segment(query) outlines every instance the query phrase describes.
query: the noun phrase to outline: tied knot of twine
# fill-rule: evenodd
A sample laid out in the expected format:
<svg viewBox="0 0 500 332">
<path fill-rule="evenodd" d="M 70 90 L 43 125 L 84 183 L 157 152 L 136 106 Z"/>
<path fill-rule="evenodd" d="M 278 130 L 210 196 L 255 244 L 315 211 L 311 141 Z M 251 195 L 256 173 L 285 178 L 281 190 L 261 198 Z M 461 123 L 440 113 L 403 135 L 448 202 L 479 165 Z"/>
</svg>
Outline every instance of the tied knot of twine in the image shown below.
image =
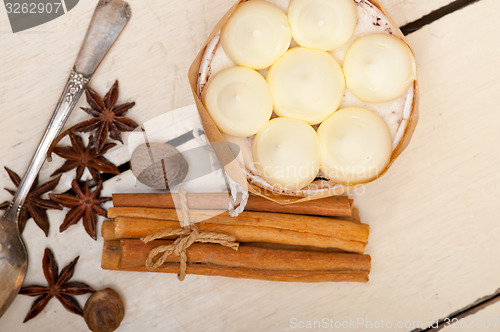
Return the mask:
<svg viewBox="0 0 500 332">
<path fill-rule="evenodd" d="M 159 268 L 164 264 L 169 256 L 173 255 L 179 257 L 180 261 L 180 267 L 178 275 L 179 280 L 184 280 L 187 268 L 187 250 L 194 242 L 219 244 L 223 246 L 228 247 L 234 250 L 238 250 L 239 244 L 236 240 L 235 236 L 220 233 L 210 232 L 200 232 L 199 228 L 194 224 L 190 224 L 189 210 L 186 193 L 183 188 L 179 192 L 183 222 L 189 226 L 170 229 L 154 234 L 147 236 L 141 240 L 146 243 L 159 239 L 177 237 L 173 244 L 163 245 L 152 249 L 149 253 L 145 264 L 147 268 Z"/>
</svg>

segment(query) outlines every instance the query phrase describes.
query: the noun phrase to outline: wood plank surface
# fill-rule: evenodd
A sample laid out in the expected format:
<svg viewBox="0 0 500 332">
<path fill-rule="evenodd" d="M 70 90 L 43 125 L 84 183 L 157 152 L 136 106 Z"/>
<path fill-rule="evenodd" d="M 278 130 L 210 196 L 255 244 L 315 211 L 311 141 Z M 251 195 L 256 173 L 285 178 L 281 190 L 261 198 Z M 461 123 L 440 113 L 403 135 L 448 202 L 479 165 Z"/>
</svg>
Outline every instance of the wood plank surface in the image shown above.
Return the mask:
<svg viewBox="0 0 500 332">
<path fill-rule="evenodd" d="M 447 320 L 443 325 L 444 327 L 440 330 L 444 332 L 459 331 L 496 331 L 500 330 L 500 302 L 497 302 L 477 312 L 466 317 L 454 319 Z"/>
<path fill-rule="evenodd" d="M 496 290 L 500 285 L 499 240 L 500 230 L 495 212 L 500 198 L 500 150 L 494 146 L 500 139 L 497 96 L 500 89 L 498 61 L 500 49 L 494 42 L 500 40 L 500 1 L 483 0 L 447 16 L 408 36 L 417 56 L 421 88 L 421 119 L 413 140 L 408 149 L 382 179 L 365 187 L 364 192 L 353 195 L 363 222 L 370 224 L 372 232 L 367 250 L 374 260 L 369 284 L 291 284 L 190 276 L 181 284 L 174 275 L 114 272 L 100 270 L 102 240 L 95 242 L 87 236 L 80 225 L 71 227 L 63 234 L 58 233 L 58 220 L 62 220 L 64 212 L 49 212 L 52 223 L 49 239 L 30 221 L 24 235 L 29 244 L 30 263 L 26 283 L 42 283 L 41 258 L 46 245 L 53 249 L 61 268 L 77 255 L 81 255 L 74 281 L 85 281 L 97 288 L 114 287 L 124 296 L 127 313 L 119 331 L 200 331 L 245 330 L 276 331 L 292 329 L 294 323 L 326 319 L 331 323 L 361 319 L 365 321 L 345 330 L 368 331 L 366 324 L 380 321 L 428 323 L 443 317 Z M 130 115 L 139 122 L 192 102 L 186 75 L 187 69 L 212 27 L 232 4 L 233 0 L 147 1 L 129 0 L 133 10 L 132 21 L 97 72 L 91 85 L 103 92 L 119 77 L 121 84 L 121 102 L 135 100 L 138 104 Z M 0 144 L 1 163 L 22 173 L 43 132 L 76 54 L 93 9 L 88 3 L 82 1 L 72 11 L 58 19 L 23 33 L 11 34 L 5 13 L 0 10 L 0 126 L 2 133 Z M 25 324 L 21 323 L 33 298 L 18 296 L 10 309 L 0 321 L 0 331 L 52 331 L 56 321 L 70 331 L 87 331 L 85 323 L 53 300 L 39 317 Z M 444 0 L 426 1 L 382 0 L 398 24 L 405 24 L 449 2 Z M 104 194 L 133 190 L 135 179 L 128 172 L 106 183 Z M 109 158 L 118 163 L 127 161 L 126 149 L 117 149 Z M 41 173 L 45 177 L 62 162 L 56 160 Z M 86 116 L 76 109 L 69 123 L 75 123 Z M 67 175 L 59 189 L 65 190 L 70 183 Z M 5 172 L 0 172 L 2 185 L 9 182 Z M 82 306 L 87 296 L 78 296 Z M 10 195 L 2 193 L 0 198 L 7 199 Z"/>
<path fill-rule="evenodd" d="M 430 1 L 414 0 L 380 0 L 381 4 L 385 7 L 394 19 L 399 26 L 403 26 L 408 23 L 414 21 L 431 12 L 449 4 L 455 0 L 434 0 Z"/>
</svg>

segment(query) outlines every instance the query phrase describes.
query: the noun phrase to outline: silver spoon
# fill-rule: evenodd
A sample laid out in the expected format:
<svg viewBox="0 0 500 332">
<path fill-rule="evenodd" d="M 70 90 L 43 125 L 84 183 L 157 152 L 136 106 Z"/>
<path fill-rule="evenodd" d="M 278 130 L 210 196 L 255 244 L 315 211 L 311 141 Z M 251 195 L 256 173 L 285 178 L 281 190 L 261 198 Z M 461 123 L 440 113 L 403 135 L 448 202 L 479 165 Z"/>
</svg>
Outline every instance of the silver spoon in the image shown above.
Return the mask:
<svg viewBox="0 0 500 332">
<path fill-rule="evenodd" d="M 50 145 L 60 132 L 75 105 L 84 91 L 84 86 L 90 79 L 100 63 L 129 20 L 131 14 L 129 5 L 121 0 L 99 0 L 74 66 L 67 83 L 44 135 L 16 192 L 8 210 L 0 220 L 0 318 L 18 293 L 25 277 L 27 266 L 27 255 L 25 247 L 18 230 L 17 224 L 19 212 L 28 194 L 30 189 L 44 162 Z"/>
</svg>

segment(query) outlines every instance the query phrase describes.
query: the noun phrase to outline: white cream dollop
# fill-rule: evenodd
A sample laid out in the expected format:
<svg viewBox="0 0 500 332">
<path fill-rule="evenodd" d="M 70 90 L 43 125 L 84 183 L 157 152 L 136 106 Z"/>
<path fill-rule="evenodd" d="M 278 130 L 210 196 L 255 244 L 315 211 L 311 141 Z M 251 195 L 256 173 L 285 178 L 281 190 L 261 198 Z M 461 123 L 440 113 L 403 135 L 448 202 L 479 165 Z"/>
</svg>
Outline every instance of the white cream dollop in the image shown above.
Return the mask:
<svg viewBox="0 0 500 332">
<path fill-rule="evenodd" d="M 224 50 L 230 59 L 235 63 L 242 66 L 246 66 L 257 70 L 266 68 L 270 66 L 282 56 L 290 46 L 291 38 L 291 30 L 288 23 L 286 14 L 277 6 L 266 1 L 256 0 L 241 3 L 221 30 L 221 43 Z"/>
<path fill-rule="evenodd" d="M 289 50 L 271 67 L 267 75 L 267 80 L 269 84 L 274 104 L 274 110 L 277 115 L 303 120 L 312 125 L 322 122 L 338 108 L 342 100 L 345 88 L 345 79 L 341 67 L 331 54 L 323 51 L 297 47 Z"/>
<path fill-rule="evenodd" d="M 203 93 L 202 100 L 207 110 L 217 126 L 221 131 L 227 134 L 239 137 L 247 137 L 253 135 L 263 127 L 269 120 L 272 114 L 273 106 L 270 90 L 266 81 L 259 73 L 249 68 L 236 66 L 223 70 L 211 77 Z"/>
<path fill-rule="evenodd" d="M 327 51 L 333 50 L 341 46 L 347 42 L 353 34 L 357 23 L 357 9 L 353 0 L 291 0 L 288 12 L 288 18 L 294 40 L 301 46 L 311 48 Z"/>
<path fill-rule="evenodd" d="M 416 77 L 416 67 L 414 57 L 408 45 L 399 38 L 391 34 L 371 34 L 360 38 L 355 41 L 348 50 L 344 59 L 343 69 L 346 77 L 347 86 L 352 93 L 365 102 L 376 103 L 388 102 L 395 99 L 406 92 Z"/>
<path fill-rule="evenodd" d="M 253 143 L 253 159 L 260 176 L 273 186 L 277 188 L 288 190 L 295 190 L 303 188 L 312 182 L 318 173 L 320 160 L 318 135 L 312 127 L 303 121 L 287 118 L 274 118 L 255 137 Z"/>
<path fill-rule="evenodd" d="M 384 171 L 389 162 L 392 152 L 392 139 L 386 123 L 375 112 L 362 108 L 345 108 L 337 111 L 319 126 L 318 133 L 320 142 L 321 164 L 321 169 L 324 174 L 337 183 L 348 185 L 352 185 L 367 182 L 375 178 Z"/>
</svg>

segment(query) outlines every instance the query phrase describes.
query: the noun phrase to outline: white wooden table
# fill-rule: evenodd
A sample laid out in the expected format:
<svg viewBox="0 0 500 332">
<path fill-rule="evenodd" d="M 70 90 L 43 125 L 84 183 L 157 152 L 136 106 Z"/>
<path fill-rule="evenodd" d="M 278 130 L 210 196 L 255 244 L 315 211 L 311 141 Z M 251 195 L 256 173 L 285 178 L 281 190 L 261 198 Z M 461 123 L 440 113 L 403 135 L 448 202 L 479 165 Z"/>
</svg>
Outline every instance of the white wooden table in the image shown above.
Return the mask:
<svg viewBox="0 0 500 332">
<path fill-rule="evenodd" d="M 332 324 L 361 322 L 344 326 L 346 331 L 380 330 L 381 324 L 393 323 L 392 330 L 409 331 L 462 310 L 484 296 L 494 294 L 500 285 L 500 219 L 496 214 L 500 199 L 500 110 L 498 104 L 500 89 L 500 0 L 480 0 L 440 18 L 408 35 L 417 57 L 421 89 L 420 123 L 409 147 L 383 179 L 366 186 L 364 193 L 354 198 L 364 220 L 372 229 L 367 251 L 372 257 L 371 281 L 367 284 L 325 283 L 321 284 L 277 283 L 190 275 L 181 284 L 174 275 L 104 271 L 99 267 L 103 240 L 92 241 L 80 225 L 70 227 L 64 234 L 57 231 L 65 212 L 50 211 L 51 229 L 48 239 L 30 220 L 24 233 L 31 261 L 26 279 L 27 284 L 46 282 L 40 266 L 44 247 L 52 247 L 61 268 L 77 255 L 81 256 L 74 278 L 100 289 L 110 285 L 120 291 L 126 303 L 126 315 L 119 331 L 275 331 L 288 330 L 308 321 L 327 319 Z M 117 77 L 122 85 L 120 102 L 135 100 L 138 104 L 129 115 L 139 122 L 193 102 L 186 75 L 188 67 L 214 25 L 234 0 L 129 1 L 133 12 L 132 20 L 95 75 L 91 86 L 104 93 Z M 44 25 L 16 34 L 10 32 L 4 8 L 0 5 L 0 163 L 22 174 L 44 130 L 75 57 L 96 1 L 81 1 L 70 13 Z M 65 310 L 57 300 L 53 300 L 40 315 L 26 324 L 21 323 L 33 299 L 19 295 L 0 322 L 1 331 L 86 331 L 83 320 Z M 453 2 L 449 0 L 417 1 L 381 0 L 397 23 L 402 26 Z M 500 305 L 486 303 L 483 309 L 465 319 L 491 322 L 491 327 L 476 330 L 500 330 Z M 107 182 L 103 194 L 127 190 L 135 182 L 128 172 Z M 129 155 L 125 146 L 110 152 L 109 158 L 118 164 L 126 162 Z M 44 180 L 62 162 L 58 160 L 44 166 L 41 176 Z M 68 124 L 76 123 L 87 115 L 76 109 Z M 12 188 L 6 172 L 0 171 L 1 185 Z M 58 189 L 67 190 L 71 175 L 65 175 Z M 11 198 L 6 192 L 1 192 L 0 200 Z M 87 296 L 79 296 L 82 306 Z"/>
</svg>

